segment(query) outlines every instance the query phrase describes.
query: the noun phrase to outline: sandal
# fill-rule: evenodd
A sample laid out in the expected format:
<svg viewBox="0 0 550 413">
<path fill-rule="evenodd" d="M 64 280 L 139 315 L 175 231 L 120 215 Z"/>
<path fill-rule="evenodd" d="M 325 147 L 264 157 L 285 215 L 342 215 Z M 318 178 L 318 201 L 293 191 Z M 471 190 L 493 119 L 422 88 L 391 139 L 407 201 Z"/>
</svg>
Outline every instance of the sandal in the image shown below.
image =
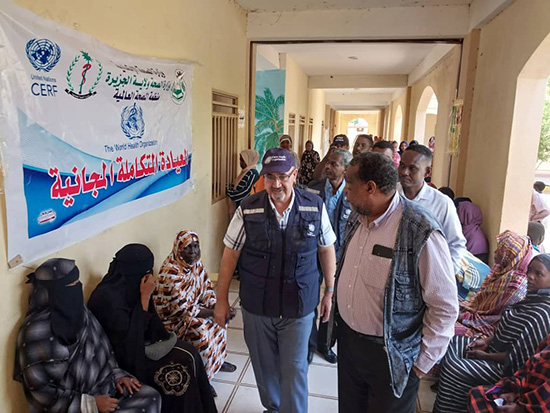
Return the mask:
<svg viewBox="0 0 550 413">
<path fill-rule="evenodd" d="M 237 366 L 228 362 L 224 362 L 220 370 L 220 371 L 225 372 L 229 372 L 231 373 L 236 371 L 237 367 Z"/>
<path fill-rule="evenodd" d="M 217 393 L 215 389 L 211 384 L 210 386 L 210 390 L 212 394 L 212 398 L 213 397 L 215 398 L 218 397 Z"/>
</svg>

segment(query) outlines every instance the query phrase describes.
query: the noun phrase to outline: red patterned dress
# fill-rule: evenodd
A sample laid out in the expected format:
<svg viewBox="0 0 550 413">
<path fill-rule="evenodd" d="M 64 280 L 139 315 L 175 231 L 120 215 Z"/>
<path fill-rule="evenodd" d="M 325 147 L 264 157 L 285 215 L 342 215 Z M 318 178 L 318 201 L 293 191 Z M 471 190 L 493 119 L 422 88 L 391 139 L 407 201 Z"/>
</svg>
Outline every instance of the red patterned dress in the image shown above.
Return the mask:
<svg viewBox="0 0 550 413">
<path fill-rule="evenodd" d="M 199 316 L 199 312 L 203 309 L 213 309 L 216 302 L 216 296 L 211 282 L 200 258 L 192 266 L 181 259 L 179 252 L 194 241 L 198 241 L 197 233 L 185 230 L 179 233 L 174 243 L 173 250 L 163 263 L 157 278 L 156 288 L 153 297 L 158 315 L 162 320 L 167 330 L 175 332 L 180 339 L 193 345 L 201 355 L 209 380 L 215 375 L 222 366 L 226 358 L 226 352 L 227 334 L 225 329 L 220 327 L 211 317 L 204 318 Z"/>
</svg>

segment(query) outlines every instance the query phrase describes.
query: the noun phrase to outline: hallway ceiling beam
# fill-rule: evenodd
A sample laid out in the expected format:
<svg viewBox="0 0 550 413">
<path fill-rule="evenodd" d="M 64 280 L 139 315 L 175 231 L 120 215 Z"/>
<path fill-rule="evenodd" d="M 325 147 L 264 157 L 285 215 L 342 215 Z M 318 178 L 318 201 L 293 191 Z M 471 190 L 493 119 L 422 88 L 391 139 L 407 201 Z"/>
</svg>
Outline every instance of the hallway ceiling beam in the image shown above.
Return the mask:
<svg viewBox="0 0 550 413">
<path fill-rule="evenodd" d="M 393 97 L 393 93 L 339 93 L 327 91 L 326 94 L 326 104 L 338 109 L 364 107 L 383 107 L 391 103 Z"/>
<path fill-rule="evenodd" d="M 449 39 L 462 38 L 468 33 L 470 20 L 469 5 L 456 5 L 454 6 L 408 7 L 398 7 L 376 8 L 353 10 L 325 10 L 303 11 L 265 12 L 249 12 L 247 35 L 253 41 L 316 40 L 351 40 L 432 39 Z"/>
<path fill-rule="evenodd" d="M 406 87 L 408 84 L 408 75 L 333 75 L 325 75 L 321 76 L 309 76 L 309 89 L 331 89 L 354 88 L 395 88 Z"/>
</svg>

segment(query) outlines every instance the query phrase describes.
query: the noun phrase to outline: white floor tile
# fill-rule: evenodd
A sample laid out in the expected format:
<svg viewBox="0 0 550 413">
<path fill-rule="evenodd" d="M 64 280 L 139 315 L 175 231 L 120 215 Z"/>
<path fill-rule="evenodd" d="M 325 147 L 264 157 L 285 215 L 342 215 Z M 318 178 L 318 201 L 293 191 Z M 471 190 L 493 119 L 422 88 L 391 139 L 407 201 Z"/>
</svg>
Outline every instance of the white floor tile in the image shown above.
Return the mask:
<svg viewBox="0 0 550 413">
<path fill-rule="evenodd" d="M 253 368 L 251 363 L 249 363 L 241 382 L 245 384 L 254 385 L 256 385 L 256 382 L 254 373 Z"/>
<path fill-rule="evenodd" d="M 245 342 L 243 330 L 238 329 L 228 328 L 227 330 L 228 340 L 227 347 L 229 351 L 236 352 L 244 353 L 248 354 L 248 349 Z"/>
<path fill-rule="evenodd" d="M 213 382 L 212 384 L 216 391 L 218 395 L 215 399 L 215 401 L 217 408 L 220 413 L 223 412 L 224 408 L 232 393 L 235 387 L 235 385 L 230 384 Z"/>
<path fill-rule="evenodd" d="M 239 292 L 240 282 L 239 280 L 233 279 L 232 279 L 230 284 L 229 291 L 232 292 Z"/>
<path fill-rule="evenodd" d="M 337 369 L 329 367 L 310 365 L 308 377 L 309 394 L 327 395 L 330 396 L 337 397 Z"/>
<path fill-rule="evenodd" d="M 239 294 L 236 292 L 229 292 L 228 299 L 230 306 L 237 308 L 240 308 L 240 306 L 238 302 Z"/>
<path fill-rule="evenodd" d="M 337 400 L 333 400 L 311 396 L 308 399 L 308 413 L 334 413 L 338 411 L 338 404 Z"/>
<path fill-rule="evenodd" d="M 243 372 L 247 361 L 249 357 L 248 356 L 240 355 L 232 353 L 228 353 L 227 356 L 226 361 L 233 364 L 237 366 L 237 370 L 234 372 L 224 372 L 220 371 L 214 376 L 214 380 L 220 380 L 229 381 L 237 384 L 239 378 Z"/>
<path fill-rule="evenodd" d="M 243 327 L 242 313 L 240 309 L 236 309 L 236 314 L 234 318 L 229 322 L 229 326 L 233 328 L 237 328 L 242 329 Z"/>
<path fill-rule="evenodd" d="M 260 413 L 264 411 L 264 409 L 260 401 L 259 393 L 257 388 L 248 387 L 240 386 L 237 391 L 226 413 Z"/>
<path fill-rule="evenodd" d="M 420 405 L 422 411 L 432 411 L 435 401 L 436 393 L 431 390 L 430 386 L 435 382 L 432 380 L 421 379 L 420 382 L 418 394 L 418 398 Z"/>
</svg>

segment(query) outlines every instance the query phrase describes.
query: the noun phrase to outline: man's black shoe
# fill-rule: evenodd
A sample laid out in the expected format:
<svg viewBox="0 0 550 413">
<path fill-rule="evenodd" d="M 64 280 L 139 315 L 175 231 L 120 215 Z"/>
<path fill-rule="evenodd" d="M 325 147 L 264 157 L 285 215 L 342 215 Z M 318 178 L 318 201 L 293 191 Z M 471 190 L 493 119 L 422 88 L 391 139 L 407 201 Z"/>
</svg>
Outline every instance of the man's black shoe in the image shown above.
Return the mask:
<svg viewBox="0 0 550 413">
<path fill-rule="evenodd" d="M 322 357 L 328 362 L 332 364 L 336 364 L 337 362 L 337 355 L 331 350 L 333 349 L 317 349 L 317 350 Z"/>
<path fill-rule="evenodd" d="M 309 348 L 308 353 L 307 359 L 308 365 L 311 364 L 312 361 L 314 356 L 315 350 L 314 348 Z"/>
</svg>

